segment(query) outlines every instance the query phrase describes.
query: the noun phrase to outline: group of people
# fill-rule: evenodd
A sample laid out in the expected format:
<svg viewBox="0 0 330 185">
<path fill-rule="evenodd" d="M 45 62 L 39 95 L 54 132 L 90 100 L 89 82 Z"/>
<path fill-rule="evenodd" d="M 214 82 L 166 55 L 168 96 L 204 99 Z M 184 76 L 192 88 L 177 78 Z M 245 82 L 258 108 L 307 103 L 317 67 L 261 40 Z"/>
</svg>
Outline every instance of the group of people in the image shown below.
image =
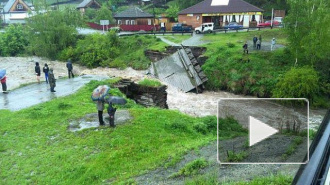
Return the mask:
<svg viewBox="0 0 330 185">
<path fill-rule="evenodd" d="M 46 83 L 49 83 L 50 87 L 50 91 L 52 92 L 56 92 L 55 90 L 56 84 L 56 80 L 53 72 L 53 68 L 49 68 L 48 64 L 46 63 L 45 62 L 43 69 L 43 71 L 45 75 L 45 79 Z M 74 77 L 74 75 L 72 71 L 73 70 L 73 66 L 71 61 L 70 58 L 67 62 L 66 66 L 68 70 L 68 77 L 71 78 L 71 75 L 73 79 Z M 40 80 L 41 70 L 40 66 L 38 62 L 36 62 L 35 65 L 35 70 L 37 82 L 40 84 Z"/>
<path fill-rule="evenodd" d="M 261 44 L 262 38 L 260 34 L 259 38 L 255 35 L 253 38 L 254 49 L 255 48 L 259 50 L 261 49 Z"/>
<path fill-rule="evenodd" d="M 103 115 L 104 105 L 106 103 L 105 100 L 98 100 L 100 101 L 96 101 L 96 106 L 98 111 L 98 115 L 100 126 L 104 126 L 105 124 L 103 119 Z M 116 111 L 116 107 L 115 109 L 110 101 L 109 103 L 109 107 L 108 105 L 107 111 L 109 115 L 109 119 L 110 127 L 115 127 L 114 120 L 114 116 Z"/>
<path fill-rule="evenodd" d="M 260 34 L 259 38 L 255 35 L 253 38 L 253 47 L 258 50 L 262 49 L 261 48 L 262 38 Z M 248 45 L 246 41 L 243 46 L 243 53 L 246 54 L 244 53 L 248 54 L 249 50 L 248 52 Z M 274 37 L 271 41 L 271 51 L 273 51 L 274 47 L 275 49 L 276 40 Z"/>
</svg>

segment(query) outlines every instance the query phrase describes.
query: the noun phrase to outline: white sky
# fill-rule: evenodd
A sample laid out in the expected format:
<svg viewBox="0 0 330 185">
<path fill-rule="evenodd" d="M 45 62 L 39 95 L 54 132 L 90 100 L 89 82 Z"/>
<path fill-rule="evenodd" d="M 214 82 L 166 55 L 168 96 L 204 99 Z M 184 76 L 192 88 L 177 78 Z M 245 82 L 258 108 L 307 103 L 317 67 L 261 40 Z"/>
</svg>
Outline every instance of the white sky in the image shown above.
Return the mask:
<svg viewBox="0 0 330 185">
<path fill-rule="evenodd" d="M 230 0 L 212 0 L 211 6 L 215 6 L 228 5 L 229 1 Z"/>
</svg>

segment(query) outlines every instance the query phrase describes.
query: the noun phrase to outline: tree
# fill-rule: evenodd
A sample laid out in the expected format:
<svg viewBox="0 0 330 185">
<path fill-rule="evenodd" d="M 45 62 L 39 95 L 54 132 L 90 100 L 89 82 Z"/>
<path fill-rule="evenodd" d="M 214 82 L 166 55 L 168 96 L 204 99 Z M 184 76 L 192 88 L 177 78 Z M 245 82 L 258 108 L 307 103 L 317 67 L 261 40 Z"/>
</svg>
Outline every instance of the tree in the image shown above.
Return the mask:
<svg viewBox="0 0 330 185">
<path fill-rule="evenodd" d="M 282 77 L 276 85 L 276 87 L 273 92 L 273 97 L 278 98 L 308 98 L 312 103 L 314 99 L 319 93 L 319 77 L 317 73 L 313 68 L 309 66 L 304 66 L 306 67 L 297 68 L 293 68 L 286 73 L 283 78 Z"/>
<path fill-rule="evenodd" d="M 296 64 L 306 65 L 305 64 L 314 66 L 316 62 L 317 63 L 323 63 L 328 62 L 328 58 L 330 58 L 329 50 L 330 46 L 330 27 L 328 21 L 330 18 L 330 1 L 318 0 L 301 1 L 297 0 L 288 0 L 290 7 L 289 15 L 285 18 L 286 25 L 286 29 L 288 33 L 289 47 L 295 55 L 296 60 Z"/>
<path fill-rule="evenodd" d="M 15 56 L 19 54 L 21 54 L 25 52 L 25 48 L 28 44 L 27 35 L 27 33 L 23 27 L 24 26 L 18 25 L 9 25 L 5 30 L 5 32 L 1 34 L 0 39 L 0 55 L 3 56 Z"/>
<path fill-rule="evenodd" d="M 108 8 L 105 4 L 103 4 L 100 9 L 97 10 L 96 16 L 94 20 L 94 22 L 99 24 L 100 22 L 100 20 L 108 20 L 112 23 L 114 23 L 114 20 L 112 15 L 112 11 L 109 9 Z"/>
<path fill-rule="evenodd" d="M 55 59 L 60 51 L 73 44 L 76 40 L 76 36 L 77 32 L 76 28 L 81 26 L 83 24 L 83 20 L 80 12 L 68 7 L 63 10 L 48 11 L 47 13 L 43 14 L 39 13 L 32 17 L 27 20 L 27 27 L 30 28 L 29 31 L 30 32 L 29 37 L 30 44 L 29 49 L 31 53 L 40 56 L 48 57 L 52 59 Z"/>
<path fill-rule="evenodd" d="M 179 10 L 180 11 L 178 6 L 177 5 L 173 5 L 175 6 L 172 6 L 168 9 L 166 11 L 167 17 L 171 18 L 173 22 L 176 18 L 177 20 L 178 14 Z"/>
</svg>

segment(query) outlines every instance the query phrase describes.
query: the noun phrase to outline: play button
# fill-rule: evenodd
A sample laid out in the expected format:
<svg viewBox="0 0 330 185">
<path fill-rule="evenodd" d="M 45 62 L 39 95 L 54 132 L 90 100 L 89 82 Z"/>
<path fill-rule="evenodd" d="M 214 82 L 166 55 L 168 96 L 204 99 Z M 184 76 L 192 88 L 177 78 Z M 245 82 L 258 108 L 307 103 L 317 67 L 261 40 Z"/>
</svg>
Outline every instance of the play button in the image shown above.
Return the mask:
<svg viewBox="0 0 330 185">
<path fill-rule="evenodd" d="M 278 130 L 274 128 L 269 126 L 262 122 L 251 116 L 249 116 L 249 146 L 251 146 L 273 135 L 278 132 Z"/>
</svg>

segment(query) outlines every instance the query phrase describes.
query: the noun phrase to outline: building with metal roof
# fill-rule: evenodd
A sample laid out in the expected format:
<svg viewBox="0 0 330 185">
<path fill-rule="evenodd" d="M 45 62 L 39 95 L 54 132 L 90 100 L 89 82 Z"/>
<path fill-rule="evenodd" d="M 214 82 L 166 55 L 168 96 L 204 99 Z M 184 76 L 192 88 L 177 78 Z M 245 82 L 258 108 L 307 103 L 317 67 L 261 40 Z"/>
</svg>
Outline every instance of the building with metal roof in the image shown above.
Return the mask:
<svg viewBox="0 0 330 185">
<path fill-rule="evenodd" d="M 77 4 L 77 9 L 78 9 L 83 13 L 85 13 L 85 11 L 87 8 L 98 9 L 102 6 L 95 0 L 83 0 L 78 6 Z"/>
<path fill-rule="evenodd" d="M 118 25 L 153 25 L 154 19 L 154 15 L 151 14 L 143 11 L 139 8 L 134 6 L 127 9 L 114 15 L 114 19 L 115 18 Z"/>
<path fill-rule="evenodd" d="M 203 23 L 209 22 L 213 22 L 216 27 L 221 27 L 226 25 L 232 22 L 236 22 L 246 27 L 256 26 L 258 22 L 262 22 L 262 15 L 264 10 L 248 3 L 242 0 L 205 0 L 195 5 L 190 7 L 179 12 L 179 16 L 178 18 L 179 22 L 185 23 L 194 27 L 198 27 Z"/>
</svg>

